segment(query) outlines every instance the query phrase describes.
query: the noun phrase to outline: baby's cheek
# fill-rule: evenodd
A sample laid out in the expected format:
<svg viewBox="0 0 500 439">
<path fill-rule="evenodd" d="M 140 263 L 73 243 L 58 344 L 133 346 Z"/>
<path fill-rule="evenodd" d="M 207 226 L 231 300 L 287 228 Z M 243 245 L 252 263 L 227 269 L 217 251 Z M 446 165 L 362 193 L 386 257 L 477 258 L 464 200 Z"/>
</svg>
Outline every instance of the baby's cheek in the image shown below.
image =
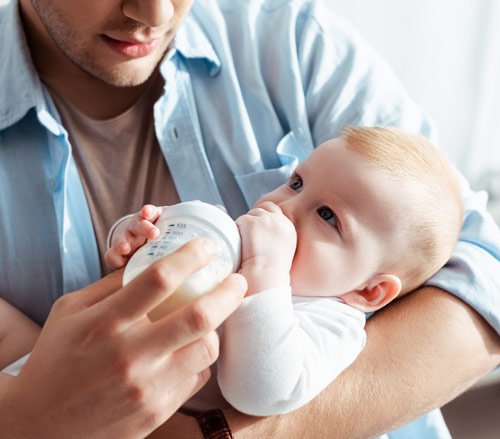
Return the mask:
<svg viewBox="0 0 500 439">
<path fill-rule="evenodd" d="M 328 284 L 331 276 L 330 273 L 332 270 L 332 262 L 331 258 L 326 259 L 320 252 L 316 252 L 306 245 L 308 243 L 301 240 L 299 235 L 298 245 L 295 253 L 290 272 L 291 285 L 294 295 L 310 296 L 323 295 L 326 284 Z"/>
<path fill-rule="evenodd" d="M 303 271 L 304 265 L 304 261 L 301 261 L 300 255 L 296 253 L 292 262 L 290 273 L 290 277 L 292 289 L 295 292 L 294 290 L 300 291 L 303 289 L 304 285 L 309 283 L 307 278 L 307 274 Z"/>
</svg>

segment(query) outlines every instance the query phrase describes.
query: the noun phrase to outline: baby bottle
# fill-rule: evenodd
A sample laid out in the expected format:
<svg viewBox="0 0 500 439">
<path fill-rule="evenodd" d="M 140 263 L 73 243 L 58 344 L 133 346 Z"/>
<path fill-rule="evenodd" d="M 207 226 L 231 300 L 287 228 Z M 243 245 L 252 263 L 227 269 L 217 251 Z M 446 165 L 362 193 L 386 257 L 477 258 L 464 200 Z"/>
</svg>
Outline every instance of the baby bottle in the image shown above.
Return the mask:
<svg viewBox="0 0 500 439">
<path fill-rule="evenodd" d="M 189 276 L 181 286 L 169 297 L 149 314 L 150 319 L 155 320 L 179 308 L 211 290 L 231 273 L 236 271 L 240 264 L 240 237 L 237 226 L 230 216 L 218 207 L 199 201 L 189 201 L 164 208 L 155 225 L 159 228 L 160 234 L 158 238 L 150 240 L 133 255 L 126 266 L 123 277 L 123 285 L 127 284 L 156 260 L 173 252 L 189 241 L 198 238 L 209 238 L 217 244 L 217 253 L 207 266 Z"/>
</svg>

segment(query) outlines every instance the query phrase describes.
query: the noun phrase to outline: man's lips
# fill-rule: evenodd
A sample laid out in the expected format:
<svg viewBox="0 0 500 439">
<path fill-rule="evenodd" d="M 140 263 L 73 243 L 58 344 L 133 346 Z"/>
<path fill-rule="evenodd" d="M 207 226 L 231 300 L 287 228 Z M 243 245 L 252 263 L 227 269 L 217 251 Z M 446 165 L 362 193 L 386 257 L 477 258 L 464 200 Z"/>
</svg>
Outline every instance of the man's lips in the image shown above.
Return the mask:
<svg viewBox="0 0 500 439">
<path fill-rule="evenodd" d="M 101 35 L 102 40 L 104 41 L 106 45 L 116 52 L 126 57 L 131 58 L 138 58 L 147 56 L 152 53 L 158 44 L 160 40 L 159 38 L 151 39 L 147 41 L 139 41 L 131 39 L 117 39 L 110 37 L 106 35 Z"/>
</svg>

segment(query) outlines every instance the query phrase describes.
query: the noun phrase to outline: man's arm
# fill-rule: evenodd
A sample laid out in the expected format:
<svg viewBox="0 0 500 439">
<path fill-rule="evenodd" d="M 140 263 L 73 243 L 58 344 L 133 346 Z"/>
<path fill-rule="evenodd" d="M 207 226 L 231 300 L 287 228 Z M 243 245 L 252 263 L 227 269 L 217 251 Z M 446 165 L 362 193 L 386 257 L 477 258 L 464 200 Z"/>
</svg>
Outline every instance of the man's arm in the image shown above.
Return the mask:
<svg viewBox="0 0 500 439">
<path fill-rule="evenodd" d="M 236 438 L 240 439 L 258 437 L 295 438 L 365 438 L 375 436 L 399 427 L 433 408 L 441 406 L 462 392 L 500 363 L 500 337 L 474 310 L 453 295 L 433 287 L 425 287 L 395 302 L 377 313 L 367 324 L 367 345 L 355 362 L 315 399 L 303 408 L 286 415 L 263 418 L 246 416 L 231 408 L 225 412 L 229 424 Z M 156 438 L 175 437 L 170 435 L 177 433 L 177 437 L 202 438 L 201 433 L 194 419 L 177 415 L 152 436 Z"/>
<path fill-rule="evenodd" d="M 8 303 L 0 298 L 0 370 L 29 352 L 33 347 L 40 331 L 40 327 L 26 316 Z"/>
<path fill-rule="evenodd" d="M 21 312 L 2 299 L 0 299 L 0 370 L 4 369 L 8 365 L 25 355 L 33 348 L 40 332 L 40 327 Z M 14 377 L 4 372 L 0 372 L 0 396 L 4 388 Z"/>
<path fill-rule="evenodd" d="M 401 299 L 377 313 L 367 324 L 367 345 L 354 364 L 335 380 L 328 388 L 306 407 L 287 416 L 259 419 L 250 419 L 232 411 L 227 412 L 228 422 L 238 438 L 252 437 L 261 431 L 274 438 L 295 437 L 364 438 L 378 435 L 395 429 L 426 412 L 451 400 L 500 363 L 500 337 L 474 310 L 453 296 L 434 287 L 426 287 Z"/>
</svg>

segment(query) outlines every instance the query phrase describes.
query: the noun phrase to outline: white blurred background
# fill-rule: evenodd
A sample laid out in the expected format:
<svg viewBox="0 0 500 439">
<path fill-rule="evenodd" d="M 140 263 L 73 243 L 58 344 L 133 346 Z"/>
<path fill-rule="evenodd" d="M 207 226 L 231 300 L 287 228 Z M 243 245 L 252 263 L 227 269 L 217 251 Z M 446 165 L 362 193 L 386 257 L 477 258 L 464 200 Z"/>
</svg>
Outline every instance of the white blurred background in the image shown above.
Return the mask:
<svg viewBox="0 0 500 439">
<path fill-rule="evenodd" d="M 346 17 L 354 26 L 391 65 L 415 101 L 425 109 L 438 129 L 439 143 L 451 159 L 468 178 L 475 189 L 487 189 L 490 194 L 490 209 L 500 224 L 500 124 L 497 120 L 500 106 L 500 0 L 424 0 L 412 1 L 390 0 L 325 0 L 334 12 Z"/>
</svg>

